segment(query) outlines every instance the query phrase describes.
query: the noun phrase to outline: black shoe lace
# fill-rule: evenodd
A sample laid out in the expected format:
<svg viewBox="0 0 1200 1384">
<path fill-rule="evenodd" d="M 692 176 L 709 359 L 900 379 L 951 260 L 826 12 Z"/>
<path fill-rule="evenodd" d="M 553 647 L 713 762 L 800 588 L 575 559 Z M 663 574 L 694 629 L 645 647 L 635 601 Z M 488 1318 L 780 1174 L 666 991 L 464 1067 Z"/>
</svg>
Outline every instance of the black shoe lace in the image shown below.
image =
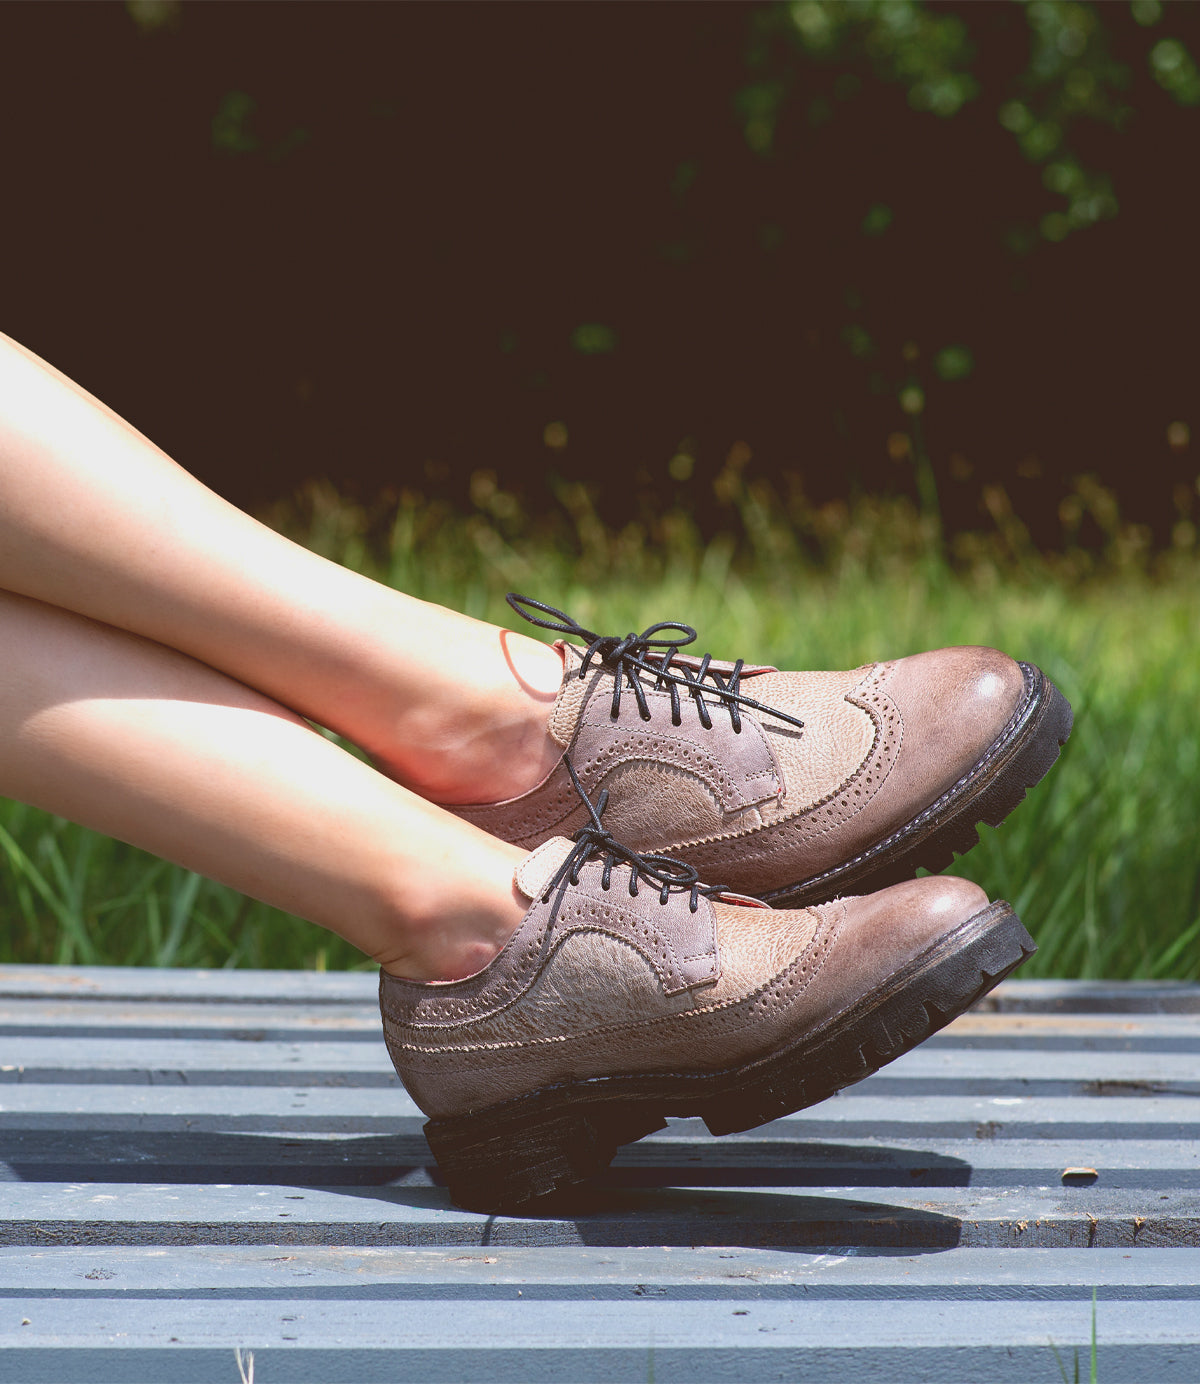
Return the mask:
<svg viewBox="0 0 1200 1384">
<path fill-rule="evenodd" d="M 697 640 L 696 630 L 680 622 L 656 622 L 639 635 L 603 636 L 586 629 L 561 610 L 512 592 L 505 598 L 515 612 L 534 625 L 588 642 L 578 676 L 584 678 L 593 660 L 615 671 L 611 716 L 618 718 L 623 687 L 628 685 L 635 695 L 642 720 L 652 719 L 641 678 L 653 678 L 653 690 L 670 690 L 673 726 L 681 725 L 681 686 L 695 703 L 701 724 L 707 730 L 713 727 L 706 696 L 716 697 L 729 713 L 734 732 L 741 732 L 740 707 L 752 708 L 801 729 L 804 724 L 802 720 L 750 698 L 739 690 L 744 660 L 738 659 L 726 679 L 710 666 L 711 654 L 705 653 L 694 673 L 686 664 L 672 665 L 681 648 Z M 557 618 L 548 620 L 530 611 Z M 673 637 L 660 637 L 666 632 L 675 632 Z"/>
<path fill-rule="evenodd" d="M 672 857 L 654 854 L 641 854 L 617 841 L 600 821 L 608 801 L 608 791 L 602 789 L 595 804 L 588 798 L 568 755 L 565 762 L 576 790 L 588 810 L 591 820 L 573 834 L 574 847 L 544 890 L 543 899 L 547 902 L 557 889 L 550 917 L 550 925 L 555 921 L 568 886 L 579 884 L 579 871 L 589 860 L 599 857 L 603 863 L 601 879 L 602 888 L 607 891 L 610 887 L 614 867 L 619 863 L 630 868 L 628 891 L 635 898 L 639 892 L 639 881 L 646 881 L 659 889 L 659 903 L 666 904 L 672 892 L 688 892 L 690 912 L 697 912 L 699 896 L 712 897 L 727 892 L 722 886 L 701 885 L 695 868 Z"/>
</svg>

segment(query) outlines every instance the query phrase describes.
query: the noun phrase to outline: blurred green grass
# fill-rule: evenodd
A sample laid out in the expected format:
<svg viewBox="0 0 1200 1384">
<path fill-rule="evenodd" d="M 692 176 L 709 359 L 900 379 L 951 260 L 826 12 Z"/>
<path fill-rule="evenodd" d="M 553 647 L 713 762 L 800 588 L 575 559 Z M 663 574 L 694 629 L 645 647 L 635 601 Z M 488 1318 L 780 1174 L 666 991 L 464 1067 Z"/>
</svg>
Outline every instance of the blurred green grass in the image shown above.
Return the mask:
<svg viewBox="0 0 1200 1384">
<path fill-rule="evenodd" d="M 1200 657 L 1197 647 L 1200 570 L 1194 562 L 1081 564 L 983 550 L 952 568 L 913 509 L 866 500 L 805 526 L 764 496 L 741 495 L 744 539 L 702 539 L 684 515 L 667 515 L 654 533 L 635 523 L 619 534 L 601 529 L 581 496 L 564 496 L 570 530 L 524 532 L 484 484 L 479 513 L 463 516 L 404 497 L 382 514 L 369 514 L 321 490 L 267 517 L 313 548 L 414 594 L 499 623 L 513 623 L 503 594 L 511 588 L 561 607 L 590 629 L 618 634 L 679 618 L 698 628 L 703 650 L 787 667 L 840 668 L 947 644 L 991 644 L 1043 667 L 1076 709 L 1075 731 L 1057 766 L 999 830 L 981 829 L 981 844 L 953 868 L 1014 905 L 1041 947 L 1023 976 L 1199 979 L 1200 967 Z M 368 964 L 342 941 L 163 862 L 19 804 L 0 801 L 0 956 L 8 962 L 335 968 Z"/>
</svg>

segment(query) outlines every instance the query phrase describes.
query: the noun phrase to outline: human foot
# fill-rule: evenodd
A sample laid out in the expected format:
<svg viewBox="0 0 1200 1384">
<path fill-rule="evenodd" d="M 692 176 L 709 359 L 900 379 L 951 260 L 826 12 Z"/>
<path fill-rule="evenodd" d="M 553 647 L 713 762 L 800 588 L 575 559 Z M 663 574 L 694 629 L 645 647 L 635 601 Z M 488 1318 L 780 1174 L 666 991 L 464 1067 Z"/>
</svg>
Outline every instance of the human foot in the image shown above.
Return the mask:
<svg viewBox="0 0 1200 1384">
<path fill-rule="evenodd" d="M 511 595 L 509 604 L 531 622 L 570 637 L 557 643 L 568 665 L 549 721 L 551 736 L 573 760 L 587 793 L 610 790 L 609 829 L 635 849 L 663 851 L 776 906 L 791 906 L 875 888 L 912 876 L 920 866 L 936 872 L 977 843 L 976 824 L 998 825 L 1053 764 L 1071 729 L 1071 706 L 1039 669 L 987 648 L 950 648 L 839 672 L 785 672 L 680 653 L 696 632 L 684 624 L 661 624 L 625 638 L 597 636 L 554 608 Z M 535 789 L 502 802 L 454 806 L 453 811 L 493 834 L 529 849 L 579 826 L 585 814 L 561 761 Z"/>
<path fill-rule="evenodd" d="M 640 857 L 614 841 L 594 814 L 574 842 L 553 838 L 523 861 L 515 880 L 530 906 L 517 933 L 486 971 L 455 984 L 426 987 L 383 974 L 380 995 L 385 1037 L 398 1074 L 430 1120 L 425 1130 L 454 1201 L 486 1213 L 518 1210 L 534 1198 L 575 1185 L 606 1168 L 619 1146 L 659 1129 L 667 1116 L 699 1116 L 717 1134 L 751 1128 L 824 1099 L 907 1051 L 957 1015 L 1033 952 L 1033 943 L 1006 903 L 990 904 L 977 886 L 957 878 L 912 880 L 872 895 L 801 910 L 770 911 L 751 900 L 699 885 L 691 868 L 663 857 Z"/>
<path fill-rule="evenodd" d="M 535 639 L 435 608 L 434 629 L 449 620 L 430 662 L 433 675 L 421 689 L 421 695 L 402 704 L 403 723 L 390 725 L 384 743 L 359 741 L 379 770 L 429 800 L 457 811 L 456 804 L 507 799 L 533 789 L 560 761 L 562 750 L 546 729 L 564 674 L 563 653 Z"/>
</svg>

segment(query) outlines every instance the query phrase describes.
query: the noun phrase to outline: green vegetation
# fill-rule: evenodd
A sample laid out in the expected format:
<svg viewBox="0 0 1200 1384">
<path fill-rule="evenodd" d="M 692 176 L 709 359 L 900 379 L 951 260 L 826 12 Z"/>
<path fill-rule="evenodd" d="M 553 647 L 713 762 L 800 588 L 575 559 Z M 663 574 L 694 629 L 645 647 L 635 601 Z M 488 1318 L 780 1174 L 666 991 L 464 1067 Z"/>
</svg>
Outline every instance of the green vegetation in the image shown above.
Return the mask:
<svg viewBox="0 0 1200 1384">
<path fill-rule="evenodd" d="M 413 593 L 492 620 L 511 622 L 503 593 L 512 588 L 560 606 L 590 627 L 620 633 L 671 617 L 694 624 L 706 649 L 796 667 L 842 667 L 948 643 L 991 643 L 1044 667 L 1076 707 L 1076 731 L 1056 769 L 999 831 L 982 830 L 982 843 L 955 868 L 1015 904 L 1042 948 L 1023 975 L 1200 978 L 1200 729 L 1200 662 L 1194 645 L 1200 569 L 1179 553 L 1152 571 L 1115 525 L 1107 556 L 1020 557 L 1019 535 L 978 537 L 949 564 L 931 539 L 931 522 L 905 503 L 868 500 L 816 509 L 741 486 L 734 467 L 725 474 L 725 499 L 737 509 L 744 538 L 701 542 L 690 519 L 675 514 L 613 534 L 599 525 L 582 490 L 560 495 L 571 522 L 535 530 L 523 526 L 487 474 L 475 477 L 476 514 L 466 516 L 409 498 L 371 515 L 318 490 L 271 518 L 316 549 Z M 185 872 L 18 804 L 0 802 L 0 952 L 10 961 L 330 968 L 364 963 L 345 943 Z"/>
<path fill-rule="evenodd" d="M 1098 1384 L 1097 1338 L 1096 1319 L 1096 1289 L 1092 1291 L 1091 1331 L 1088 1384 Z M 1063 1380 L 1065 1384 L 1081 1384 L 1079 1349 L 1074 1351 L 1074 1362 L 1073 1381 L 1069 1376 L 1056 1346 L 1051 1341 L 1051 1348 Z"/>
</svg>

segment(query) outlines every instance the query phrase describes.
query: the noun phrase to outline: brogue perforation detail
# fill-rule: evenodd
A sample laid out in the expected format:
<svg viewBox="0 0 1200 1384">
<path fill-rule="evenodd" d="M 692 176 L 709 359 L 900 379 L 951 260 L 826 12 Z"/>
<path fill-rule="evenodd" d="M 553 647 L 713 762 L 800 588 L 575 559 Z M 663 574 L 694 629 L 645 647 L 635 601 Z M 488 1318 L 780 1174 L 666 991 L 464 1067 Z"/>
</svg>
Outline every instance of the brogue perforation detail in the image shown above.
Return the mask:
<svg viewBox="0 0 1200 1384">
<path fill-rule="evenodd" d="M 589 1028 L 587 1032 L 567 1039 L 557 1034 L 532 1034 L 516 1039 L 472 1041 L 466 1029 L 488 1021 L 489 1015 L 479 1015 L 460 1025 L 460 1032 L 443 1035 L 434 1046 L 427 1037 L 418 1042 L 406 1034 L 416 1035 L 434 1025 L 397 1019 L 393 1014 L 385 1014 L 392 1031 L 389 1036 L 408 1054 L 456 1059 L 471 1052 L 502 1055 L 538 1046 L 583 1045 L 621 1033 L 653 1035 L 657 1030 L 692 1023 L 725 1032 L 768 1021 L 771 1015 L 783 1011 L 809 988 L 822 968 L 839 935 L 846 910 L 841 903 L 835 920 L 822 915 L 815 933 L 805 950 L 782 972 L 746 995 L 694 1006 L 679 1013 Z"/>
<path fill-rule="evenodd" d="M 735 663 L 719 669 L 702 658 L 689 667 L 671 723 L 655 670 L 668 658 L 680 670 L 687 656 L 673 644 L 679 625 L 615 639 L 597 637 L 583 650 L 559 640 L 567 670 L 550 722 L 554 742 L 576 754 L 593 792 L 603 784 L 613 796 L 612 828 L 639 849 L 663 851 L 778 907 L 823 900 L 842 890 L 864 892 L 926 869 L 936 873 L 977 841 L 976 824 L 998 825 L 1050 767 L 1071 729 L 1070 707 L 1049 679 L 991 648 L 949 648 L 843 671 L 782 672 Z M 565 773 L 558 768 L 527 793 L 492 810 L 468 808 L 462 815 L 515 844 L 534 849 L 552 830 L 568 835 L 582 819 L 565 792 Z M 712 699 L 703 683 L 707 670 L 739 688 L 738 698 L 702 716 L 692 690 Z M 579 633 L 574 623 L 548 607 L 554 632 Z M 614 679 L 624 669 L 633 681 L 618 700 Z M 754 743 L 761 732 L 772 766 Z M 735 711 L 740 729 L 730 735 Z"/>
<path fill-rule="evenodd" d="M 591 690 L 569 751 L 589 793 L 601 786 L 605 777 L 626 761 L 670 764 L 704 783 L 726 816 L 781 794 L 782 782 L 776 758 L 759 724 L 748 716 L 741 721 L 741 730 L 722 729 L 694 730 L 682 735 L 674 725 L 668 733 L 653 727 L 658 718 L 631 720 L 614 733 L 614 723 L 604 707 L 603 693 Z M 741 736 L 740 757 L 756 761 L 740 775 L 732 774 L 719 754 L 730 734 Z M 646 702 L 669 714 L 670 701 L 666 693 L 646 692 Z M 602 741 L 597 749 L 592 742 Z"/>
<path fill-rule="evenodd" d="M 705 869 L 705 851 L 753 835 L 756 855 L 768 857 L 790 849 L 794 838 L 812 839 L 844 825 L 868 805 L 878 793 L 899 755 L 903 737 L 903 719 L 883 687 L 894 663 L 876 665 L 860 686 L 847 693 L 845 700 L 867 712 L 876 728 L 872 744 L 862 764 L 846 782 L 820 802 L 760 827 L 722 832 L 680 846 L 701 869 Z"/>
<path fill-rule="evenodd" d="M 981 758 L 921 813 L 916 816 L 899 831 L 882 838 L 867 851 L 860 852 L 843 862 L 843 867 L 852 867 L 875 853 L 883 852 L 896 841 L 937 817 L 947 803 L 953 800 L 968 785 L 986 772 L 995 753 L 1006 748 L 1013 732 L 1025 716 L 1034 697 L 1033 675 L 1039 671 L 1030 664 L 1020 663 L 1026 680 L 1023 694 L 1014 712 L 994 743 L 993 750 Z"/>
<path fill-rule="evenodd" d="M 706 980 L 714 979 L 718 962 L 714 929 L 712 944 L 700 950 L 680 955 L 666 931 L 613 901 L 603 900 L 576 890 L 569 905 L 564 903 L 555 922 L 556 946 L 570 934 L 587 931 L 597 932 L 634 947 L 655 971 L 666 995 L 674 995 Z M 692 962 L 707 962 L 711 974 L 700 978 L 688 978 L 684 968 Z M 705 905 L 711 927 L 711 905 Z"/>
</svg>

